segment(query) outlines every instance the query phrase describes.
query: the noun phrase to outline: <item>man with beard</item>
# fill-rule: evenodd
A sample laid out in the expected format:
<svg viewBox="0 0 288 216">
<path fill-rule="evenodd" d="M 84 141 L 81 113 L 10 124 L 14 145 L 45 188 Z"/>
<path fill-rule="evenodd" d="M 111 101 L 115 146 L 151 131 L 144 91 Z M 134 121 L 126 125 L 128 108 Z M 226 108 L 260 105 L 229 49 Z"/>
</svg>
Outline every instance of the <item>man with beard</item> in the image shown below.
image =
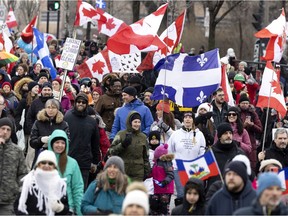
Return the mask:
<svg viewBox="0 0 288 216">
<path fill-rule="evenodd" d="M 229 107 L 227 103 L 224 98 L 225 98 L 225 96 L 224 92 L 222 88 L 220 88 L 214 92 L 213 95 L 213 100 L 211 103 L 211 104 L 213 107 L 213 116 L 215 127 L 217 128 L 220 123 L 223 122 L 227 115 Z"/>
<path fill-rule="evenodd" d="M 97 123 L 95 119 L 88 115 L 88 96 L 84 93 L 79 93 L 75 99 L 75 104 L 72 110 L 67 111 L 65 115 L 64 120 L 69 124 L 70 138 L 71 140 L 69 148 L 69 155 L 77 161 L 81 171 L 82 176 L 84 183 L 84 191 L 88 187 L 89 171 L 100 161 L 100 151 L 99 146 L 100 140 L 99 131 Z"/>
<path fill-rule="evenodd" d="M 258 181 L 257 196 L 255 200 L 247 207 L 242 208 L 237 210 L 233 215 L 288 215 L 288 208 L 281 202 L 282 190 L 281 186 L 281 182 L 277 174 L 272 172 L 268 172 L 260 175 Z"/>
<path fill-rule="evenodd" d="M 259 162 L 260 162 L 265 159 L 275 159 L 279 161 L 282 165 L 282 167 L 288 167 L 288 161 L 287 157 L 288 155 L 288 150 L 287 146 L 288 142 L 288 134 L 287 130 L 283 128 L 278 128 L 280 129 L 277 129 L 274 135 L 274 140 L 269 148 L 263 151 L 258 154 L 258 158 Z M 257 167 L 261 166 L 260 165 L 258 162 Z"/>
<path fill-rule="evenodd" d="M 150 110 L 154 120 L 157 120 L 156 113 L 156 107 L 158 103 L 158 101 L 152 100 L 150 99 L 152 98 L 150 98 L 153 93 L 154 89 L 153 87 L 151 87 L 147 88 L 144 92 L 144 96 L 143 101 L 145 106 L 146 105 Z"/>
<path fill-rule="evenodd" d="M 208 204 L 205 215 L 231 215 L 236 210 L 243 207 L 249 206 L 253 200 L 256 196 L 256 193 L 252 187 L 250 180 L 248 180 L 247 170 L 245 164 L 239 161 L 231 161 L 226 167 L 224 173 L 224 184 L 222 188 L 213 195 Z"/>
<path fill-rule="evenodd" d="M 115 109 L 122 106 L 122 94 L 121 96 L 122 90 L 122 85 L 120 79 L 116 78 L 115 78 L 110 81 L 110 85 L 109 88 L 99 99 L 96 106 L 96 110 L 102 118 L 104 122 L 106 125 L 106 132 L 108 137 L 109 137 L 112 127 L 114 120 L 114 113 Z"/>
</svg>

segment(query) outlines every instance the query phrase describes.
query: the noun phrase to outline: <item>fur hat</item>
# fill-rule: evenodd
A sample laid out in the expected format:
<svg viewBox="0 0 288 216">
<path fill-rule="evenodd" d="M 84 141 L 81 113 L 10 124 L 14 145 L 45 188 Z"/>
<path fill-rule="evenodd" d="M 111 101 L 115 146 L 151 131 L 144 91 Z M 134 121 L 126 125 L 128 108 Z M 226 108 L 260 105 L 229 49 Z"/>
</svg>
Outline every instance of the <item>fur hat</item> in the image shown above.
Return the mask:
<svg viewBox="0 0 288 216">
<path fill-rule="evenodd" d="M 5 126 L 3 125 L 8 126 L 9 126 L 13 132 L 14 127 L 12 126 L 14 126 L 12 120 L 10 118 L 6 117 L 2 118 L 0 120 L 0 127 Z"/>
<path fill-rule="evenodd" d="M 2 90 L 4 86 L 7 85 L 11 88 L 9 89 L 12 90 L 12 86 L 11 86 L 10 82 L 7 81 L 3 83 L 2 86 Z"/>
<path fill-rule="evenodd" d="M 217 128 L 217 132 L 218 140 L 225 132 L 230 131 L 233 133 L 233 130 L 230 124 L 226 122 L 219 124 Z"/>
<path fill-rule="evenodd" d="M 240 103 L 245 101 L 246 103 L 246 101 L 250 103 L 250 101 L 246 93 L 240 95 L 239 103 L 240 105 Z"/>
<path fill-rule="evenodd" d="M 57 166 L 57 162 L 56 157 L 53 151 L 47 150 L 43 150 L 45 151 L 42 151 L 39 155 L 35 164 L 36 166 L 42 161 L 48 161 L 52 162 L 55 166 L 56 168 Z"/>
<path fill-rule="evenodd" d="M 107 161 L 105 164 L 104 169 L 105 170 L 111 165 L 113 164 L 118 167 L 119 170 L 124 174 L 125 174 L 125 169 L 123 159 L 118 156 L 111 156 Z"/>
<path fill-rule="evenodd" d="M 163 112 L 168 113 L 170 113 L 170 106 L 168 102 L 166 102 L 162 101 L 158 103 L 156 107 L 157 110 L 163 110 Z"/>
<path fill-rule="evenodd" d="M 277 174 L 272 172 L 265 172 L 260 174 L 258 180 L 258 187 L 256 192 L 257 196 L 259 196 L 261 195 L 263 191 L 272 186 L 277 186 L 282 187 L 281 182 Z"/>
<path fill-rule="evenodd" d="M 259 170 L 261 172 L 264 170 L 267 165 L 273 165 L 277 166 L 281 169 L 282 169 L 282 165 L 278 160 L 274 159 L 268 159 L 261 161 L 261 164 Z"/>
<path fill-rule="evenodd" d="M 125 87 L 122 92 L 125 93 L 134 97 L 137 95 L 137 91 L 135 87 L 131 86 L 127 86 L 129 87 Z"/>
<path fill-rule="evenodd" d="M 39 87 L 39 84 L 35 81 L 31 82 L 28 84 L 28 90 L 31 91 L 37 84 Z"/>
<path fill-rule="evenodd" d="M 164 144 L 160 145 L 155 149 L 154 154 L 154 160 L 157 160 L 158 159 L 162 156 L 168 154 L 168 144 Z"/>
<path fill-rule="evenodd" d="M 225 168 L 225 176 L 227 172 L 232 171 L 236 173 L 240 176 L 245 184 L 246 184 L 246 183 L 248 179 L 247 169 L 246 166 L 243 162 L 237 161 L 231 161 L 230 164 L 229 162 Z"/>
</svg>

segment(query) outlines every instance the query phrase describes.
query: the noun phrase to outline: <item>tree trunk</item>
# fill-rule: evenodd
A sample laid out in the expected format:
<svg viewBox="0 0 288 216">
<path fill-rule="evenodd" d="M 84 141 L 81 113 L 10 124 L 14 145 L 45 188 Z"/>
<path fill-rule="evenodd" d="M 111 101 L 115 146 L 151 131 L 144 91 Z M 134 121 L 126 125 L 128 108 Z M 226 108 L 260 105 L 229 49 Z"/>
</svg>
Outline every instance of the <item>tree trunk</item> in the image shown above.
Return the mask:
<svg viewBox="0 0 288 216">
<path fill-rule="evenodd" d="M 215 38 L 216 24 L 215 22 L 211 22 L 211 18 L 210 20 L 209 33 L 208 48 L 208 50 L 211 50 L 215 48 L 215 40 L 216 42 Z"/>
<path fill-rule="evenodd" d="M 240 19 L 239 19 L 238 23 L 239 31 L 239 36 L 240 40 L 239 47 L 240 45 L 239 50 L 240 56 L 237 58 L 241 59 L 244 57 L 242 56 L 243 50 L 243 45 L 244 41 L 243 36 L 242 23 Z"/>
<path fill-rule="evenodd" d="M 132 5 L 133 19 L 133 23 L 138 21 L 140 18 L 140 1 L 132 1 Z"/>
</svg>

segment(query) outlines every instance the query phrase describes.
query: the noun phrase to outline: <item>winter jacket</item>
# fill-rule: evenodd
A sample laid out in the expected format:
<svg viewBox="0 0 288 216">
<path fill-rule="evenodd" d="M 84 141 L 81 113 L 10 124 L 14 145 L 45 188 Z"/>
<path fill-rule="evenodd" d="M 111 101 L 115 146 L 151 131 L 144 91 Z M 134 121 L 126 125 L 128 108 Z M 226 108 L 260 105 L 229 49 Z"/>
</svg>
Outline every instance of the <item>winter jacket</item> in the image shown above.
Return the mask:
<svg viewBox="0 0 288 216">
<path fill-rule="evenodd" d="M 92 182 L 91 182 L 84 195 L 81 206 L 82 213 L 85 215 L 95 215 L 97 211 L 102 210 L 103 211 L 107 210 L 117 214 L 121 214 L 122 204 L 125 197 L 125 194 L 117 194 L 115 190 L 109 189 L 105 192 L 101 187 L 100 189 L 96 191 L 97 183 L 96 179 Z"/>
<path fill-rule="evenodd" d="M 1 94 L 4 98 L 5 99 L 6 107 L 7 114 L 14 117 L 14 112 L 17 107 L 19 103 L 19 101 L 17 97 L 15 96 L 13 92 L 5 93 L 2 92 Z"/>
<path fill-rule="evenodd" d="M 19 192 L 20 185 L 20 181 L 28 172 L 28 170 L 25 162 L 25 158 L 23 153 L 21 149 L 10 140 L 4 144 L 0 144 L 0 204 L 12 204 L 15 200 Z"/>
<path fill-rule="evenodd" d="M 288 158 L 287 160 L 288 154 L 288 147 L 284 148 L 286 149 L 281 149 L 277 147 L 274 141 L 272 141 L 271 147 L 265 150 L 265 160 L 268 159 L 275 159 L 279 161 L 282 165 L 282 167 L 288 167 Z"/>
<path fill-rule="evenodd" d="M 104 95 L 100 96 L 96 106 L 96 110 L 101 116 L 103 120 L 106 125 L 106 130 L 110 132 L 111 132 L 113 123 L 114 121 L 114 110 L 117 108 L 122 106 L 122 101 L 121 95 L 116 95 L 108 91 Z"/>
<path fill-rule="evenodd" d="M 81 215 L 81 201 L 83 196 L 84 190 L 83 192 L 84 186 L 82 175 L 79 167 L 77 161 L 69 156 L 68 157 L 69 147 L 69 140 L 67 134 L 62 130 L 55 130 L 51 137 L 49 138 L 48 149 L 49 150 L 53 151 L 52 145 L 51 141 L 55 138 L 57 137 L 61 137 L 65 139 L 66 145 L 65 151 L 66 151 L 67 156 L 67 160 L 65 172 L 62 174 L 58 169 L 59 174 L 62 178 L 66 178 L 68 203 L 70 211 L 72 211 L 78 215 Z M 59 160 L 60 154 L 54 152 L 56 156 L 57 160 L 59 164 Z"/>
<path fill-rule="evenodd" d="M 173 166 L 172 161 L 174 157 L 174 155 L 170 154 L 165 154 L 167 155 L 162 155 L 154 164 L 152 169 L 152 173 L 154 189 L 154 194 L 173 194 L 174 192 L 174 177 Z M 156 180 L 161 183 L 164 179 L 167 183 L 167 185 L 163 186 L 157 184 L 155 180 Z"/>
<path fill-rule="evenodd" d="M 68 124 L 67 122 L 63 120 L 63 115 L 59 110 L 54 119 L 50 119 L 47 115 L 45 109 L 43 109 L 38 113 L 37 118 L 37 119 L 34 124 L 31 131 L 30 142 L 30 146 L 35 149 L 37 150 L 43 147 L 47 149 L 47 144 L 43 143 L 40 139 L 44 136 L 50 136 L 55 129 L 61 129 L 65 131 L 68 135 L 69 137 L 69 129 Z"/>
<path fill-rule="evenodd" d="M 117 110 L 115 118 L 113 124 L 111 133 L 109 138 L 114 140 L 115 134 L 121 130 L 127 129 L 126 128 L 126 120 L 128 116 L 128 115 L 131 111 L 135 111 L 139 113 L 141 116 L 141 131 L 147 135 L 149 134 L 150 129 L 151 125 L 153 122 L 153 117 L 148 107 L 143 104 L 143 102 L 138 99 L 136 99 L 126 104 L 122 107 Z"/>
<path fill-rule="evenodd" d="M 264 211 L 263 206 L 262 207 L 257 199 L 254 199 L 254 200 L 250 206 L 241 208 L 237 210 L 232 214 L 235 215 L 268 215 L 268 213 Z M 288 207 L 286 206 L 281 202 L 279 204 L 269 215 L 288 215 Z"/>
<path fill-rule="evenodd" d="M 79 112 L 74 108 L 70 110 L 65 114 L 64 119 L 69 125 L 70 137 L 69 156 L 77 160 L 80 169 L 85 169 L 90 170 L 91 164 L 92 163 L 97 165 L 101 157 L 100 155 L 99 144 L 100 142 L 98 126 L 96 120 L 88 115 L 87 109 L 82 112 Z"/>
<path fill-rule="evenodd" d="M 193 140 L 194 134 L 194 130 L 188 131 L 183 128 L 182 128 L 174 132 L 173 133 L 168 141 L 168 152 L 174 154 L 175 158 L 173 161 L 173 166 L 176 171 L 177 167 L 175 159 L 179 159 L 184 160 L 192 160 L 204 154 L 205 152 L 206 143 L 205 138 L 203 134 L 200 130 L 196 128 L 195 131 L 195 138 L 196 142 L 194 145 Z"/>
<path fill-rule="evenodd" d="M 223 122 L 224 121 L 226 117 L 228 112 L 229 106 L 226 102 L 223 103 L 221 111 L 220 111 L 216 105 L 214 99 L 211 103 L 211 104 L 213 107 L 213 116 L 215 127 L 217 128 L 219 124 Z"/>
<path fill-rule="evenodd" d="M 238 209 L 244 207 L 251 205 L 251 203 L 256 196 L 256 193 L 252 187 L 251 182 L 248 180 L 245 185 L 243 190 L 242 191 L 239 195 L 238 199 L 233 198 L 233 195 L 227 190 L 226 186 L 224 186 L 218 191 L 213 195 L 208 204 L 205 215 L 232 215 L 233 212 Z"/>
<path fill-rule="evenodd" d="M 146 137 L 146 135 L 140 131 L 136 131 L 131 127 L 130 119 L 131 115 L 136 112 L 131 112 L 127 118 L 126 125 L 127 129 L 118 132 L 110 147 L 109 151 L 111 155 L 116 155 L 122 158 L 124 162 L 125 166 L 125 171 L 128 176 L 134 180 L 141 181 L 145 178 L 149 176 L 150 172 L 150 166 L 148 156 L 148 147 Z M 132 139 L 131 144 L 126 148 L 123 147 L 121 143 L 123 142 L 126 137 L 126 133 L 131 133 Z"/>
</svg>

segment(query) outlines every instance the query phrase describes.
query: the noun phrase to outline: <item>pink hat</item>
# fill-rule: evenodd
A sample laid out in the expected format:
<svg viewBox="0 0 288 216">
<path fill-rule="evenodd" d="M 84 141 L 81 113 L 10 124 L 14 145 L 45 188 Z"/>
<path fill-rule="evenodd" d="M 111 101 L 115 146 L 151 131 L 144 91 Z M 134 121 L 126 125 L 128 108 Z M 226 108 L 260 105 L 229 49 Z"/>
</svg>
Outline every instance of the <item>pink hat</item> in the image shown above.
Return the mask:
<svg viewBox="0 0 288 216">
<path fill-rule="evenodd" d="M 168 153 L 168 144 L 163 144 L 161 145 L 160 145 L 155 149 L 154 154 L 154 160 L 160 159 L 159 158 L 163 155 L 169 154 Z"/>
</svg>

